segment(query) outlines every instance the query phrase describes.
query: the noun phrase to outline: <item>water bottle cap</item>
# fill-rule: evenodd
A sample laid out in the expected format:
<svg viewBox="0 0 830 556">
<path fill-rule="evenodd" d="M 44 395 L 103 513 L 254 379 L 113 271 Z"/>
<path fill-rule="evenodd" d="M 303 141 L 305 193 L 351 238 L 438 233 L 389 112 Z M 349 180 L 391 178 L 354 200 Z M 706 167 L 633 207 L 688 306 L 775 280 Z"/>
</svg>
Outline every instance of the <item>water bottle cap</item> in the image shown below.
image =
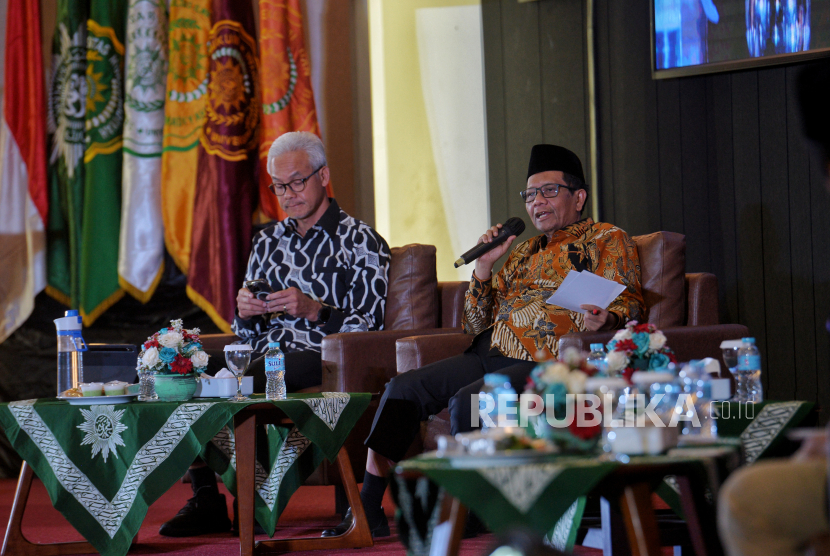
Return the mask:
<svg viewBox="0 0 830 556">
<path fill-rule="evenodd" d="M 755 338 L 753 337 L 745 337 L 741 339 L 743 343 L 755 344 Z"/>
<path fill-rule="evenodd" d="M 280 346 L 279 342 L 268 342 L 267 347 L 270 349 L 275 348 L 279 348 Z"/>
<path fill-rule="evenodd" d="M 509 377 L 505 375 L 496 373 L 489 373 L 484 375 L 484 380 L 485 384 L 489 385 L 498 386 L 504 385 L 505 383 L 509 383 Z"/>
<path fill-rule="evenodd" d="M 54 320 L 58 333 L 65 332 L 80 332 L 82 325 L 81 317 L 76 315 L 72 316 L 67 316 L 60 318 Z"/>
<path fill-rule="evenodd" d="M 78 310 L 69 310 L 65 311 L 65 316 L 68 317 L 75 317 L 79 316 L 79 314 Z"/>
<path fill-rule="evenodd" d="M 603 351 L 605 346 L 601 343 L 593 343 L 595 344 L 590 344 L 590 347 L 591 351 Z"/>
</svg>

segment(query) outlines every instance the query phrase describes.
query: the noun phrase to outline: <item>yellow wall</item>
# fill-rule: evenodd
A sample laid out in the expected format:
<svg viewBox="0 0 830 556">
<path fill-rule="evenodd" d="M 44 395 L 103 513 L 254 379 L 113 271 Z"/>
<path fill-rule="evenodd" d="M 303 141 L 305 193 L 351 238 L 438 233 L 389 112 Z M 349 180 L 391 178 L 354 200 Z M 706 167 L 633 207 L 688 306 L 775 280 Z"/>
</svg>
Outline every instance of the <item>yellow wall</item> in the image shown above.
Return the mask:
<svg viewBox="0 0 830 556">
<path fill-rule="evenodd" d="M 376 228 L 392 247 L 418 242 L 437 246 L 438 280 L 455 280 L 470 277 L 470 266 L 460 273 L 453 268 L 453 263 L 459 254 L 453 252 L 434 159 L 419 67 L 419 57 L 416 33 L 416 10 L 423 8 L 478 5 L 481 0 L 369 0 L 371 74 Z"/>
</svg>

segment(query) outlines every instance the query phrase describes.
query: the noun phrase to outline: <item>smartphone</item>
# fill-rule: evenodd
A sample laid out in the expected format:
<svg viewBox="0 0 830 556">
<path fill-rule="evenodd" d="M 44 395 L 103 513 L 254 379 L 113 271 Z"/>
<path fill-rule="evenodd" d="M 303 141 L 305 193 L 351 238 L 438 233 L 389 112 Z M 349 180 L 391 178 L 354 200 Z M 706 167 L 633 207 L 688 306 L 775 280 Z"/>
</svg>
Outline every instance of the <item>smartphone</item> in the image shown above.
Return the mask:
<svg viewBox="0 0 830 556">
<path fill-rule="evenodd" d="M 245 281 L 245 288 L 249 290 L 258 299 L 262 301 L 266 301 L 266 296 L 271 293 L 273 293 L 271 286 L 265 279 L 258 279 L 254 280 Z"/>
</svg>

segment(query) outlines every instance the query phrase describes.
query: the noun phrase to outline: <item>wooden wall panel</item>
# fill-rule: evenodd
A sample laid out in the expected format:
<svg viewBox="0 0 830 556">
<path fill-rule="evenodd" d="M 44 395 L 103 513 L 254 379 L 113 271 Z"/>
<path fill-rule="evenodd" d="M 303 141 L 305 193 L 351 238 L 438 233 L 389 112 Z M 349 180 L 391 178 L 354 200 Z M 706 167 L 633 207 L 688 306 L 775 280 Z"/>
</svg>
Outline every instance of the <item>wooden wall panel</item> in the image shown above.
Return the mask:
<svg viewBox="0 0 830 556">
<path fill-rule="evenodd" d="M 687 234 L 687 271 L 712 271 L 718 276 L 722 321 L 746 324 L 761 347 L 768 398 L 814 400 L 830 406 L 830 340 L 824 324 L 830 311 L 830 197 L 818 156 L 805 145 L 794 89 L 798 65 L 658 81 L 651 80 L 648 0 L 596 0 L 596 38 L 600 207 L 602 219 L 616 224 L 633 234 L 670 230 Z M 587 129 L 587 87 L 566 88 L 587 80 L 585 45 L 557 39 L 564 33 L 571 37 L 584 34 L 585 21 L 573 22 L 578 13 L 573 0 L 548 0 L 520 5 L 515 0 L 485 1 L 485 49 L 500 49 L 503 71 L 486 61 L 485 72 L 493 71 L 496 78 L 487 77 L 488 124 L 503 117 L 505 124 L 500 146 L 489 145 L 491 160 L 504 151 L 508 177 L 523 172 L 530 140 L 541 137 L 549 141 L 579 141 L 578 128 Z M 495 15 L 494 4 L 500 4 L 501 38 L 488 31 L 488 14 Z M 491 199 L 504 197 L 491 180 Z M 529 75 L 535 65 L 542 78 Z"/>
<path fill-rule="evenodd" d="M 758 71 L 759 97 L 758 113 L 759 119 L 759 143 L 761 156 L 760 173 L 764 290 L 764 305 L 768 324 L 766 342 L 766 361 L 769 368 L 781 369 L 781 372 L 767 374 L 767 395 L 773 399 L 792 399 L 795 394 L 793 335 L 792 287 L 790 253 L 789 189 L 782 184 L 788 183 L 786 74 L 784 67 Z"/>
</svg>

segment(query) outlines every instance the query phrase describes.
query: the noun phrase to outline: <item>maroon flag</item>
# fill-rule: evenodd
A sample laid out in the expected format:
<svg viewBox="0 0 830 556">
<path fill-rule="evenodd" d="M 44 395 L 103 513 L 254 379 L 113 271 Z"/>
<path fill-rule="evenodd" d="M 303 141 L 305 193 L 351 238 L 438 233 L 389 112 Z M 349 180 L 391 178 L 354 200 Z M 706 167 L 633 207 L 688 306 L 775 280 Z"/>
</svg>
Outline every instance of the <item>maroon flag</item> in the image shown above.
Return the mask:
<svg viewBox="0 0 830 556">
<path fill-rule="evenodd" d="M 208 57 L 209 63 L 206 111 L 207 119 L 201 134 L 198 149 L 198 176 L 195 194 L 190 262 L 187 295 L 207 313 L 222 330 L 229 332 L 234 315 L 236 293 L 242 284 L 251 244 L 252 216 L 256 206 L 260 104 L 259 81 L 252 0 L 213 0 L 213 25 L 209 35 Z"/>
</svg>

